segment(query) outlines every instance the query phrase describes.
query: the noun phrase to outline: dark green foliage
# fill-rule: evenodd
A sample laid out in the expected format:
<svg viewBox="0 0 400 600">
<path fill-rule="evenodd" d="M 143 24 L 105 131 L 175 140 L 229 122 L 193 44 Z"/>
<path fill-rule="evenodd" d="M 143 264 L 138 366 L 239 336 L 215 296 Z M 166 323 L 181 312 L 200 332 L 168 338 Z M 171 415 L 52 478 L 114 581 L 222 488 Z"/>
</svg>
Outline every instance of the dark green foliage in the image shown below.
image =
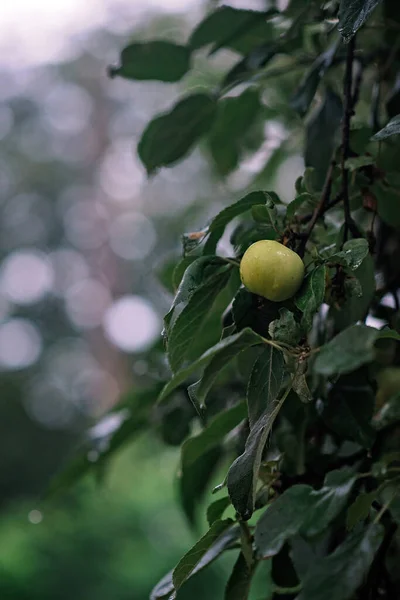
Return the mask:
<svg viewBox="0 0 400 600">
<path fill-rule="evenodd" d="M 324 266 L 319 266 L 310 273 L 308 275 L 305 279 L 303 284 L 295 299 L 296 306 L 301 310 L 303 314 L 301 322 L 303 328 L 306 332 L 311 328 L 314 315 L 321 305 L 324 299 L 325 290 L 326 270 Z"/>
<path fill-rule="evenodd" d="M 368 18 L 371 13 L 382 0 L 340 0 L 339 17 L 339 30 L 343 37 L 344 41 L 348 42 Z"/>
<path fill-rule="evenodd" d="M 227 584 L 225 592 L 225 600 L 247 600 L 250 591 L 251 579 L 251 571 L 246 561 L 244 554 L 240 553 Z"/>
<path fill-rule="evenodd" d="M 322 104 L 312 116 L 307 125 L 306 132 L 305 165 L 315 169 L 317 184 L 318 188 L 322 188 L 326 172 L 332 159 L 333 153 L 336 148 L 343 111 L 342 100 L 332 89 L 328 88 L 325 93 L 325 96 Z"/>
<path fill-rule="evenodd" d="M 395 109 L 400 61 L 398 38 L 400 7 L 389 0 L 355 0 L 319 3 L 291 0 L 285 9 L 260 12 L 223 6 L 215 9 L 194 29 L 185 48 L 164 42 L 132 45 L 122 52 L 121 67 L 113 72 L 126 77 L 175 81 L 186 73 L 195 52 L 209 45 L 212 54 L 226 47 L 240 55 L 212 90 L 194 91 L 178 100 L 170 112 L 154 117 L 139 141 L 138 153 L 149 174 L 182 159 L 198 141 L 222 178 L 234 171 L 251 152 L 265 151 L 264 128 L 281 127 L 287 139 L 275 149 L 245 191 L 235 197 L 206 225 L 182 235 L 183 257 L 174 270 L 172 289 L 177 291 L 164 323 L 164 337 L 171 376 L 166 376 L 152 415 L 146 404 L 115 435 L 129 436 L 155 420 L 167 442 L 181 444 L 179 487 L 182 506 L 190 522 L 195 524 L 203 499 L 218 476 L 220 498 L 207 501 L 209 530 L 155 589 L 151 598 L 173 598 L 185 581 L 227 549 L 236 548 L 236 560 L 224 594 L 228 600 L 246 600 L 259 562 L 268 560 L 276 596 L 306 600 L 361 600 L 378 597 L 388 600 L 400 594 L 399 579 L 389 561 L 400 556 L 393 536 L 399 520 L 399 389 L 390 390 L 387 398 L 376 392 L 385 366 L 400 368 L 399 335 L 400 245 L 399 117 Z M 239 268 L 243 253 L 255 240 L 276 240 L 298 253 L 305 264 L 305 278 L 296 294 L 284 302 L 272 303 L 240 287 Z M 280 199 L 272 189 L 276 171 L 292 153 L 298 153 L 303 145 L 306 170 L 296 181 L 292 197 Z M 72 480 L 89 465 L 73 467 Z M 165 49 L 165 63 L 156 59 L 161 47 Z M 176 411 L 182 401 L 188 402 L 188 411 Z M 221 520 L 227 510 L 233 518 Z M 164 427 L 175 429 L 168 437 Z M 112 437 L 109 452 L 116 448 Z"/>
<path fill-rule="evenodd" d="M 211 127 L 215 118 L 217 105 L 213 97 L 206 94 L 199 93 L 188 96 L 176 104 L 171 111 L 154 119 L 147 127 L 143 134 L 138 147 L 138 153 L 147 170 L 149 175 L 154 173 L 158 168 L 172 164 L 184 157 L 193 146 Z"/>
<path fill-rule="evenodd" d="M 235 169 L 239 161 L 242 148 L 245 141 L 245 137 L 256 123 L 262 107 L 260 103 L 259 94 L 258 90 L 250 88 L 237 97 L 230 97 L 219 101 L 217 117 L 209 137 L 209 142 L 211 154 L 217 169 L 220 174 L 225 175 Z"/>
<path fill-rule="evenodd" d="M 317 373 L 330 376 L 329 375 L 349 373 L 356 370 L 362 365 L 373 361 L 375 355 L 374 350 L 374 344 L 378 336 L 379 332 L 374 328 L 361 325 L 355 325 L 338 334 L 332 341 L 322 347 L 315 362 L 314 368 Z"/>
<path fill-rule="evenodd" d="M 331 554 L 315 562 L 308 572 L 304 580 L 302 591 L 299 596 L 299 600 L 317 600 L 322 596 L 328 600 L 349 600 L 363 581 L 369 569 L 383 538 L 383 527 L 379 524 L 372 524 L 368 528 L 349 535 L 345 542 L 341 545 Z"/>
<path fill-rule="evenodd" d="M 267 23 L 267 18 L 279 14 L 274 10 L 262 12 L 238 9 L 228 6 L 221 6 L 203 20 L 195 29 L 192 33 L 189 40 L 189 47 L 193 50 L 212 44 L 211 53 L 223 47 L 228 47 L 241 53 L 245 54 L 250 51 L 253 47 L 258 45 L 272 33 L 273 29 Z"/>
<path fill-rule="evenodd" d="M 374 391 L 365 371 L 362 370 L 340 377 L 329 392 L 328 397 L 321 412 L 322 417 L 329 428 L 344 439 L 351 440 L 367 448 L 371 447 L 375 438 L 375 433 L 371 423 L 374 410 L 375 398 Z"/>
<path fill-rule="evenodd" d="M 181 560 L 173 571 L 172 578 L 174 589 L 177 591 L 190 576 L 196 568 L 200 564 L 206 560 L 208 563 L 216 558 L 220 552 L 221 545 L 224 547 L 234 539 L 233 534 L 233 521 L 229 519 L 225 520 L 219 520 L 215 521 L 209 530 L 195 545 Z"/>
<path fill-rule="evenodd" d="M 109 69 L 112 76 L 120 76 L 128 79 L 145 80 L 158 80 L 166 82 L 175 82 L 181 79 L 190 67 L 190 52 L 185 46 L 181 46 L 165 41 L 156 41 L 144 43 L 134 43 L 126 47 L 121 54 L 121 63 L 119 67 Z"/>
<path fill-rule="evenodd" d="M 267 346 L 259 355 L 253 366 L 248 384 L 247 397 L 247 404 L 250 427 L 253 427 L 256 422 L 269 405 L 274 402 L 281 388 L 284 376 L 284 361 L 282 352 L 271 346 Z"/>
</svg>

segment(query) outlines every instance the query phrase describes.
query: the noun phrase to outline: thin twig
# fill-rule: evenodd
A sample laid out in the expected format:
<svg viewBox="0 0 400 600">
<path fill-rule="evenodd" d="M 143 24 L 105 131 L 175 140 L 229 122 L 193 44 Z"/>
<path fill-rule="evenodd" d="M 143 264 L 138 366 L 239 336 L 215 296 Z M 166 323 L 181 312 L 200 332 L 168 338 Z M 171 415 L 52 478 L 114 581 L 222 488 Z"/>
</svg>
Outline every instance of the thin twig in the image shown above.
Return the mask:
<svg viewBox="0 0 400 600">
<path fill-rule="evenodd" d="M 291 595 L 298 594 L 302 589 L 302 584 L 300 583 L 296 586 L 290 587 L 286 587 L 274 586 L 273 590 L 274 594 L 281 595 Z"/>
<path fill-rule="evenodd" d="M 330 199 L 332 184 L 333 171 L 336 163 L 333 157 L 327 172 L 320 200 L 314 211 L 309 225 L 308 230 L 302 240 L 299 247 L 298 254 L 303 258 L 306 246 L 316 223 L 319 218 L 323 215 L 326 210 L 326 206 Z"/>
<path fill-rule="evenodd" d="M 356 76 L 354 84 L 354 87 L 352 99 L 352 110 L 354 111 L 355 107 L 357 104 L 359 99 L 360 93 L 363 77 L 364 69 L 364 65 L 362 61 L 359 61 L 359 69 Z"/>
<path fill-rule="evenodd" d="M 391 497 L 382 507 L 379 512 L 376 516 L 373 522 L 374 524 L 378 523 L 381 519 L 383 515 L 390 506 L 393 501 L 397 495 L 397 492 L 395 492 Z"/>
<path fill-rule="evenodd" d="M 325 205 L 323 212 L 320 216 L 321 216 L 327 212 L 341 202 L 342 198 L 342 192 L 339 192 L 334 198 L 327 203 Z M 309 213 L 299 218 L 299 222 L 303 224 L 305 223 L 310 222 L 313 217 L 314 213 Z M 303 233 L 299 236 L 303 238 Z M 306 235 L 305 233 L 304 236 Z"/>
<path fill-rule="evenodd" d="M 353 112 L 353 99 L 352 92 L 353 66 L 355 43 L 355 35 L 348 44 L 346 60 L 346 65 L 344 79 L 344 111 L 342 129 L 342 154 L 341 159 L 342 181 L 342 190 L 344 214 L 344 227 L 343 244 L 347 241 L 349 231 L 352 229 L 352 219 L 350 210 L 349 187 L 349 172 L 345 165 L 347 158 L 348 160 L 350 149 L 350 123 Z"/>
<path fill-rule="evenodd" d="M 236 267 L 239 267 L 240 265 L 240 261 L 238 260 L 227 257 L 223 257 L 223 260 L 228 263 Z"/>
</svg>

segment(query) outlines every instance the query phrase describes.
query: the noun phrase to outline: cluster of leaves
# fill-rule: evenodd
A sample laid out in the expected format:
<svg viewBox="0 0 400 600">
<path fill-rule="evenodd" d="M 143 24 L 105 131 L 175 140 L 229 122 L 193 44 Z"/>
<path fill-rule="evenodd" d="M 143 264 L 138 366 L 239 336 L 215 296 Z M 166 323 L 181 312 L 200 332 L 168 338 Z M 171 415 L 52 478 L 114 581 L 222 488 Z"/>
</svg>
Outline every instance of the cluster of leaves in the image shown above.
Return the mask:
<svg viewBox="0 0 400 600">
<path fill-rule="evenodd" d="M 297 180 L 295 198 L 287 205 L 272 191 L 252 191 L 219 213 L 204 228 L 183 235 L 183 253 L 173 272 L 174 301 L 164 320 L 164 339 L 170 371 L 145 390 L 135 392 L 105 422 L 107 435 L 95 440 L 100 464 L 135 433 L 150 423 L 160 430 L 166 442 L 181 446 L 179 488 L 183 509 L 192 524 L 215 473 L 223 473 L 223 482 L 213 490 L 221 496 L 207 507 L 209 530 L 153 590 L 152 599 L 174 598 L 185 581 L 228 550 L 236 551 L 237 559 L 226 588 L 227 600 L 248 599 L 252 578 L 260 561 L 269 560 L 272 593 L 302 600 L 395 597 L 400 585 L 392 554 L 400 550 L 395 534 L 400 518 L 399 388 L 389 392 L 378 407 L 376 400 L 377 377 L 386 367 L 398 365 L 400 264 L 387 255 L 399 256 L 400 196 L 399 164 L 400 98 L 396 69 L 400 69 L 400 9 L 393 0 L 350 0 L 319 2 L 291 0 L 283 13 L 274 7 L 264 13 L 221 6 L 195 28 L 186 46 L 160 41 L 132 44 L 122 51 L 120 65 L 110 70 L 112 75 L 135 79 L 180 80 L 190 68 L 195 51 L 209 45 L 213 54 L 226 47 L 241 55 L 239 60 L 226 74 L 217 90 L 190 93 L 146 127 L 137 150 L 149 174 L 184 157 L 200 138 L 207 137 L 206 146 L 222 176 L 236 167 L 247 147 L 249 132 L 270 116 L 263 102 L 266 82 L 292 69 L 309 67 L 292 95 L 291 110 L 296 120 L 309 114 L 305 127 L 305 174 Z M 241 286 L 238 266 L 245 250 L 257 239 L 277 240 L 301 254 L 307 271 L 303 285 L 294 297 L 278 304 L 255 296 Z M 69 482 L 93 465 L 86 454 L 73 464 L 65 476 Z M 370 316 L 383 320 L 381 329 L 365 324 Z M 222 239 L 232 250 L 228 257 L 220 251 Z M 377 31 L 378 46 L 367 26 Z M 383 300 L 393 293 L 393 307 Z M 304 50 L 305 43 L 313 49 L 314 57 Z M 344 77 L 343 91 L 336 83 Z"/>
</svg>

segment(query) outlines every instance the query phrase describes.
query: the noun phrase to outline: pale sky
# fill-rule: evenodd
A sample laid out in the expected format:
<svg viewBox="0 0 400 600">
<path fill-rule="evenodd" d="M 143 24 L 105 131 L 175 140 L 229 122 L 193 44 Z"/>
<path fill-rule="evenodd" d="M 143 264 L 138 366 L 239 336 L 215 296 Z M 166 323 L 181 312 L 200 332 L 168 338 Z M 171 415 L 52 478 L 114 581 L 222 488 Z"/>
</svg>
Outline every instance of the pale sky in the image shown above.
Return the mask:
<svg viewBox="0 0 400 600">
<path fill-rule="evenodd" d="M 202 4 L 202 0 L 30 0 L 1 0 L 0 19 L 0 65 L 15 68 L 46 63 L 56 62 L 74 54 L 73 42 L 78 36 L 103 25 L 121 32 L 133 30 L 148 11 L 157 10 L 172 12 L 187 12 Z"/>
</svg>

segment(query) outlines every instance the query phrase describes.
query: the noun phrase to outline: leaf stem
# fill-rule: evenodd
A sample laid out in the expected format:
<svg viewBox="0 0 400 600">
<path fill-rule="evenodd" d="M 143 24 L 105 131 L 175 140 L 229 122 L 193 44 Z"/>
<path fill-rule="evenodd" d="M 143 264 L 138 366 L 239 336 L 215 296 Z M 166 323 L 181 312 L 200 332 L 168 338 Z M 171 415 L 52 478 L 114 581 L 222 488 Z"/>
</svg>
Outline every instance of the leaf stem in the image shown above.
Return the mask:
<svg viewBox="0 0 400 600">
<path fill-rule="evenodd" d="M 241 545 L 242 553 L 245 559 L 248 569 L 251 570 L 254 564 L 253 547 L 252 548 L 253 541 L 253 537 L 247 522 L 243 521 L 244 520 L 239 520 L 239 524 L 241 532 Z"/>
<path fill-rule="evenodd" d="M 261 336 L 264 342 L 269 345 L 283 352 L 285 351 L 290 352 L 293 354 L 297 354 L 298 353 L 295 349 L 294 347 L 289 345 L 284 342 L 276 342 L 274 341 Z"/>
<path fill-rule="evenodd" d="M 372 477 L 376 478 L 373 474 L 372 472 L 364 472 L 366 473 L 362 473 L 358 474 L 357 478 L 359 479 L 363 478 Z M 400 467 L 388 467 L 385 471 L 385 473 L 395 473 L 400 472 Z"/>
<path fill-rule="evenodd" d="M 297 594 L 298 593 L 302 590 L 302 584 L 300 583 L 296 586 L 290 587 L 286 587 L 274 586 L 273 589 L 274 594 L 281 595 Z"/>
<path fill-rule="evenodd" d="M 232 266 L 239 267 L 240 265 L 240 261 L 230 258 L 226 257 L 222 257 L 224 261 L 228 263 L 234 265 Z"/>
<path fill-rule="evenodd" d="M 375 518 L 373 522 L 373 524 L 374 524 L 378 523 L 383 515 L 390 506 L 390 505 L 397 495 L 398 493 L 397 489 L 395 492 L 388 501 L 384 504 L 379 512 Z"/>
</svg>

